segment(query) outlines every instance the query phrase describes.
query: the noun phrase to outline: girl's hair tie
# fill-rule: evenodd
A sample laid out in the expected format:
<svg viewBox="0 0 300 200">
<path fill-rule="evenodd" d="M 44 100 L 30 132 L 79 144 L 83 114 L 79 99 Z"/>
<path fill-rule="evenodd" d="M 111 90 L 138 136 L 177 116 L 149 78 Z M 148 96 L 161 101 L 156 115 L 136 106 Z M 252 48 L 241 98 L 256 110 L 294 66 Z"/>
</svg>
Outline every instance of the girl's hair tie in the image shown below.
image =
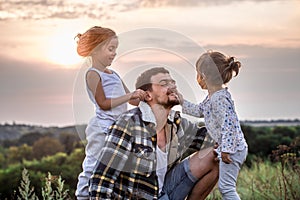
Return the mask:
<svg viewBox="0 0 300 200">
<path fill-rule="evenodd" d="M 230 61 L 228 65 L 229 68 L 231 68 L 235 61 L 234 62 L 234 57 L 230 57 Z"/>
</svg>

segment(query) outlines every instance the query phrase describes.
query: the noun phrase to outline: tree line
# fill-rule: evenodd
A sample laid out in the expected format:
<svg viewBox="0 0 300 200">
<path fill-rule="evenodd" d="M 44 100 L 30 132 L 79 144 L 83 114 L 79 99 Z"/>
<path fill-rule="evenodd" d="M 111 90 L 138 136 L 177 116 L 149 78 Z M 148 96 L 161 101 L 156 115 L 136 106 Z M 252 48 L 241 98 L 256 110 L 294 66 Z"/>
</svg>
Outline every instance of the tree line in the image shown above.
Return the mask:
<svg viewBox="0 0 300 200">
<path fill-rule="evenodd" d="M 35 189 L 37 195 L 42 200 L 42 189 L 45 184 L 43 181 L 49 172 L 55 177 L 60 177 L 65 181 L 64 183 L 70 199 L 74 199 L 74 194 L 77 182 L 77 177 L 81 170 L 81 165 L 84 158 L 84 153 L 85 141 L 81 141 L 80 137 L 75 133 L 46 133 L 32 132 L 21 136 L 19 139 L 2 141 L 0 143 L 0 199 L 16 199 L 19 193 L 18 189 L 22 176 L 22 172 L 25 168 L 30 176 L 31 184 Z M 300 126 L 286 126 L 264 127 L 256 127 L 243 125 L 242 128 L 249 147 L 249 155 L 245 164 L 251 168 L 251 165 L 258 160 L 268 160 L 271 162 L 277 162 L 276 157 L 284 155 L 293 155 L 296 159 L 297 164 L 299 164 L 300 140 Z"/>
</svg>

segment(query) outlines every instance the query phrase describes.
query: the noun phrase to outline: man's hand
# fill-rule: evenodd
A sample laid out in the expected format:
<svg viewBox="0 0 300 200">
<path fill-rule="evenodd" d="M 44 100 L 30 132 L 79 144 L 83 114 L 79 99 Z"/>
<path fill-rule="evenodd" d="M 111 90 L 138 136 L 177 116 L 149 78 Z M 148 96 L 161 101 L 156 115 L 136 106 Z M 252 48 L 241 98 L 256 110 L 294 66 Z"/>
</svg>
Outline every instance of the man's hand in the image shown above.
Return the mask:
<svg viewBox="0 0 300 200">
<path fill-rule="evenodd" d="M 223 162 L 227 164 L 230 164 L 232 161 L 230 157 L 230 154 L 225 152 L 221 152 L 221 157 Z"/>
</svg>

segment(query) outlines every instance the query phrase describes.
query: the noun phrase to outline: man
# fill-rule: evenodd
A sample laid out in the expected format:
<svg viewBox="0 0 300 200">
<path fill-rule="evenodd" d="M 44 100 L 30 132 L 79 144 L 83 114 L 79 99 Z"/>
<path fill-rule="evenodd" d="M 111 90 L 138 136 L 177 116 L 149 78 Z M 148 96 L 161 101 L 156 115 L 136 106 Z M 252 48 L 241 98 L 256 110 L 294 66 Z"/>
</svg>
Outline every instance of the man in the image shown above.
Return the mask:
<svg viewBox="0 0 300 200">
<path fill-rule="evenodd" d="M 204 140 L 206 128 L 199 128 L 195 125 L 180 117 L 179 113 L 171 110 L 173 106 L 178 105 L 180 100 L 177 94 L 175 81 L 171 77 L 168 71 L 160 67 L 147 70 L 138 77 L 135 87 L 146 91 L 145 102 L 141 102 L 139 106 L 121 115 L 114 125 L 111 126 L 111 131 L 107 137 L 105 146 L 102 150 L 98 163 L 91 178 L 89 191 L 91 199 L 183 199 L 190 194 L 189 198 L 191 199 L 196 196 L 199 199 L 205 199 L 216 183 L 218 178 L 218 166 L 214 158 L 215 156 L 212 150 L 202 158 L 198 152 L 183 161 L 180 160 L 184 152 L 189 148 L 193 148 L 200 150 L 201 145 Z"/>
</svg>

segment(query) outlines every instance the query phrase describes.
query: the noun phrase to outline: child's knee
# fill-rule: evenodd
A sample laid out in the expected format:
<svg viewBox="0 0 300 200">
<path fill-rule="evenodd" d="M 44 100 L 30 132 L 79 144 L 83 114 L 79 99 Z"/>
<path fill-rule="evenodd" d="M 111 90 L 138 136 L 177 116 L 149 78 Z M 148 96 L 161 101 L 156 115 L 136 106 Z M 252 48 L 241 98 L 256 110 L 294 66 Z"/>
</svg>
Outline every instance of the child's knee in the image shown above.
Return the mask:
<svg viewBox="0 0 300 200">
<path fill-rule="evenodd" d="M 219 190 L 222 195 L 222 196 L 227 194 L 230 193 L 235 193 L 236 191 L 236 190 L 235 186 L 230 185 L 226 185 L 222 184 L 219 182 L 218 187 Z"/>
</svg>

